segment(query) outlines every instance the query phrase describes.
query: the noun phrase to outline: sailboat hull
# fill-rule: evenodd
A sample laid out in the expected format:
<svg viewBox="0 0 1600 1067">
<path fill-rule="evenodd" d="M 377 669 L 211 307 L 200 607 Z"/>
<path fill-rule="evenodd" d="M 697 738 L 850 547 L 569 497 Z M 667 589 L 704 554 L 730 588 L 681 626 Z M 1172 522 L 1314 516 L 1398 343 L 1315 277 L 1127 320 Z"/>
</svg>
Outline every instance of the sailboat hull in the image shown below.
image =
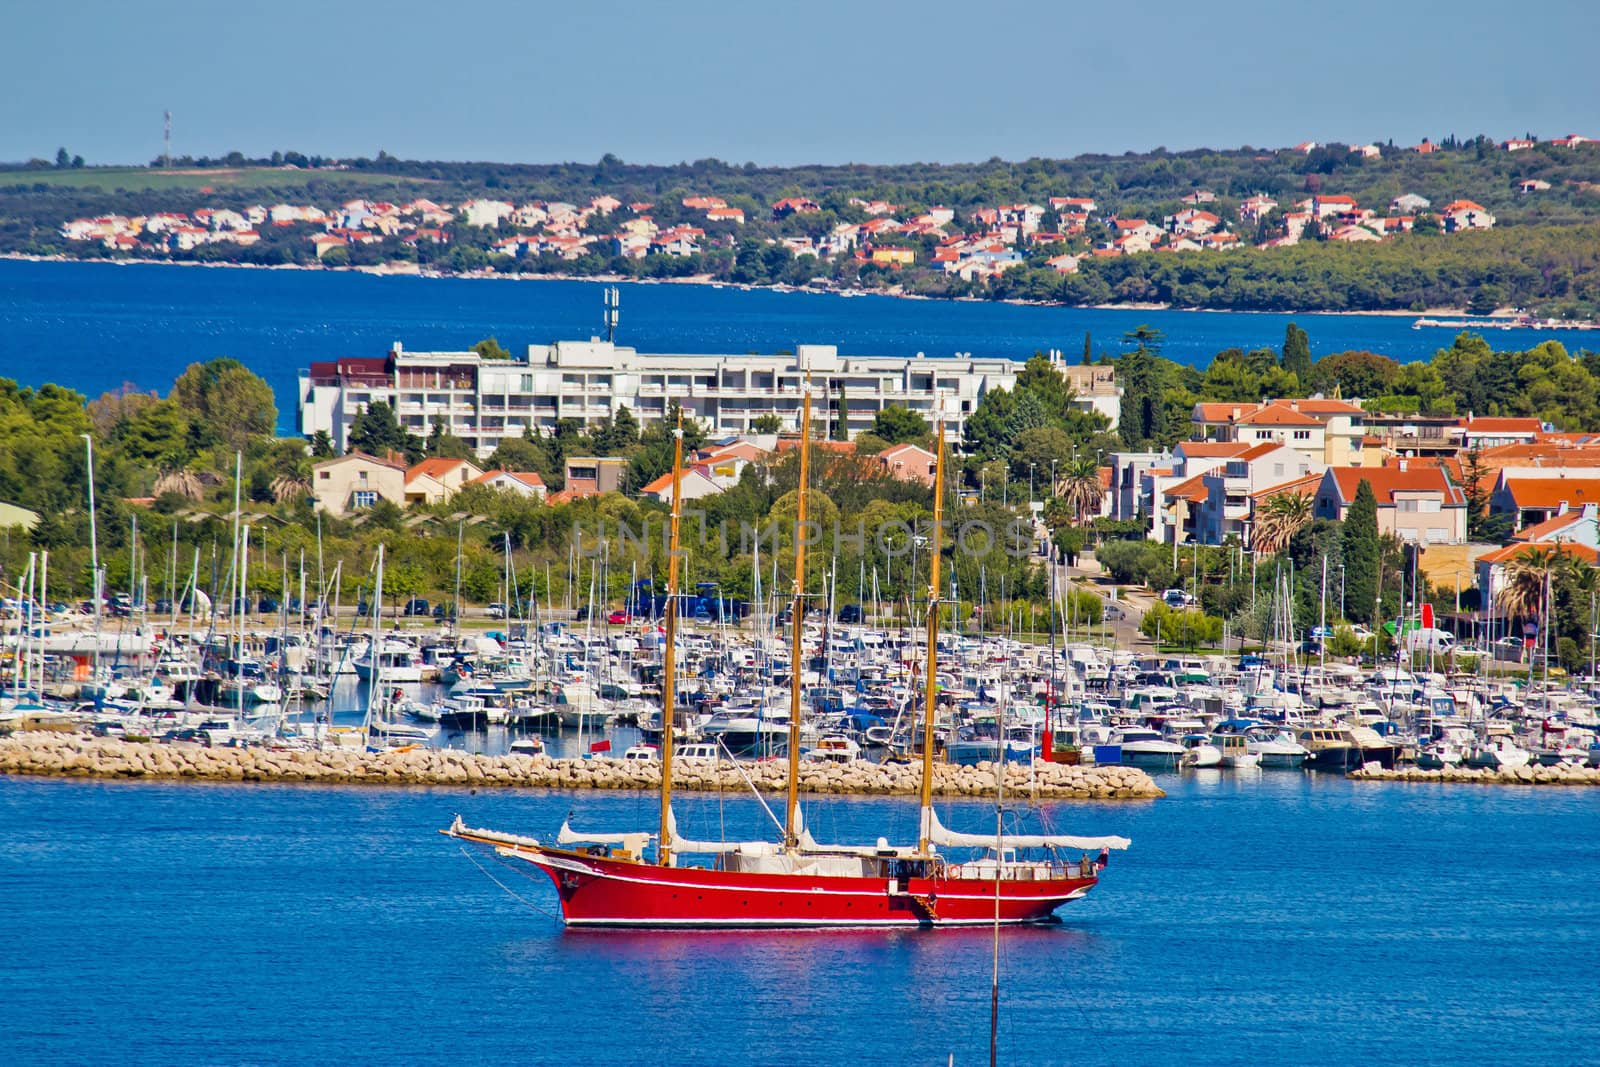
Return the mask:
<svg viewBox="0 0 1600 1067">
<path fill-rule="evenodd" d="M 900 879 L 735 872 L 702 867 L 666 867 L 567 850 L 519 848 L 501 850 L 501 855 L 526 861 L 549 875 L 560 898 L 563 921 L 572 926 L 627 927 L 819 928 L 824 927 L 939 927 L 992 925 L 996 920 L 995 882 L 991 879 L 945 877 Z M 1097 882 L 1096 875 L 1000 881 L 999 921 L 1007 925 L 1051 922 L 1056 908 L 1087 893 Z"/>
</svg>

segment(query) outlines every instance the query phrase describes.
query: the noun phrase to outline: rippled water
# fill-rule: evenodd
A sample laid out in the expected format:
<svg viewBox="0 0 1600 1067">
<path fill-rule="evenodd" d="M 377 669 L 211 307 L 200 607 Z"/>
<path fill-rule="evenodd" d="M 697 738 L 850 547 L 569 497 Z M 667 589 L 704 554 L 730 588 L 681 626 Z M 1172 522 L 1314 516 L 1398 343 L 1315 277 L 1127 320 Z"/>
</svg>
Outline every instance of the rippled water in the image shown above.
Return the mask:
<svg viewBox="0 0 1600 1067">
<path fill-rule="evenodd" d="M 586 338 L 600 331 L 601 284 L 573 281 L 387 277 L 356 273 L 0 260 L 0 375 L 36 385 L 50 379 L 93 395 L 127 382 L 164 392 L 188 363 L 218 356 L 236 356 L 268 380 L 277 394 L 281 429 L 293 429 L 298 373 L 313 360 L 382 355 L 395 340 L 412 350 L 461 350 L 491 334 L 517 353 L 530 343 Z M 1146 322 L 1166 333 L 1165 355 L 1202 366 L 1224 347 L 1280 347 L 1287 322 L 1297 321 L 1308 330 L 1314 355 L 1365 348 L 1405 361 L 1428 357 L 1454 337 L 1450 329 L 1413 330 L 1411 316 L 1300 315 L 1060 308 L 784 292 L 690 285 L 623 285 L 620 342 L 647 352 L 770 353 L 802 343 L 837 344 L 843 354 L 1027 356 L 1055 347 L 1077 360 L 1087 331 L 1098 350 L 1117 351 L 1123 334 Z M 1515 330 L 1489 336 L 1499 348 L 1528 348 L 1551 336 L 1577 348 L 1593 334 Z"/>
<path fill-rule="evenodd" d="M 626 830 L 655 824 L 651 795 L 316 788 L 0 779 L 0 876 L 10 943 L 0 962 L 0 1062 L 255 1063 L 393 1062 L 942 1064 L 987 1062 L 989 932 L 564 932 L 546 911 L 556 906 L 550 885 L 491 869 L 523 899 L 508 895 L 436 830 L 459 811 L 468 823 L 548 835 L 570 811 L 579 827 Z M 1061 828 L 1133 837 L 1093 895 L 1061 910 L 1062 924 L 1003 933 L 1001 1055 L 1005 1063 L 1594 1063 L 1591 987 L 1600 964 L 1600 791 L 1363 784 L 1294 773 L 1164 780 L 1172 796 L 1154 804 L 1049 804 Z M 901 801 L 831 798 L 812 802 L 808 819 L 820 839 L 909 838 L 915 814 Z M 767 818 L 745 797 L 686 798 L 679 812 L 689 834 L 757 829 Z M 992 825 L 992 809 L 965 803 L 941 817 L 975 831 Z"/>
</svg>

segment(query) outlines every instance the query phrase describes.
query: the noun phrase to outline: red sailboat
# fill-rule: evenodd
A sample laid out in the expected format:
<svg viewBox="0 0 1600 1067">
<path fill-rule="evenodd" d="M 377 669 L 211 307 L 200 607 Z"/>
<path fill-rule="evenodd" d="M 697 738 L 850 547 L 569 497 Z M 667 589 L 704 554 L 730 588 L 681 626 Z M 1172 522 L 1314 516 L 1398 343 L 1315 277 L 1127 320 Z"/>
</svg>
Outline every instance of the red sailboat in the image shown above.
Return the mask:
<svg viewBox="0 0 1600 1067">
<path fill-rule="evenodd" d="M 944 460 L 944 425 L 938 427 L 927 639 L 919 833 L 915 846 L 827 844 L 816 842 L 802 822 L 798 797 L 804 604 L 806 493 L 809 458 L 810 389 L 803 400 L 794 590 L 787 790 L 783 841 L 698 842 L 678 836 L 671 803 L 674 732 L 665 722 L 661 742 L 661 815 L 652 850 L 650 832 L 580 834 L 564 823 L 553 844 L 535 838 L 464 826 L 459 817 L 442 833 L 492 849 L 502 859 L 542 870 L 556 886 L 565 923 L 576 926 L 705 927 L 931 927 L 1048 922 L 1058 907 L 1087 893 L 1098 881 L 1106 849 L 1128 847 L 1125 838 L 958 833 L 943 827 L 934 810 L 932 793 Z M 664 717 L 674 710 L 682 430 L 676 431 L 662 694 Z M 940 847 L 974 851 L 976 858 L 961 862 L 940 853 Z M 680 856 L 708 857 L 699 864 L 681 863 Z"/>
</svg>

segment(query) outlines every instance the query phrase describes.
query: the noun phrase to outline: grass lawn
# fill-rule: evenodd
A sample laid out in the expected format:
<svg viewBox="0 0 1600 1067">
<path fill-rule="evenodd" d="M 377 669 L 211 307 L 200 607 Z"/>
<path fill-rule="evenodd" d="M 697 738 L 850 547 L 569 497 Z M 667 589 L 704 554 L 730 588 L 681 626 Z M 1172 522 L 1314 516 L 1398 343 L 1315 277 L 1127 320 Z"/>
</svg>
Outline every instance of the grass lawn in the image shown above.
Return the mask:
<svg viewBox="0 0 1600 1067">
<path fill-rule="evenodd" d="M 118 189 L 137 190 L 197 190 L 229 187 L 290 189 L 304 186 L 312 181 L 367 185 L 428 184 L 431 180 L 352 170 L 323 170 L 259 167 L 249 168 L 163 169 L 142 167 L 87 167 L 67 170 L 0 170 L 0 186 L 41 183 L 54 186 L 111 191 Z"/>
</svg>

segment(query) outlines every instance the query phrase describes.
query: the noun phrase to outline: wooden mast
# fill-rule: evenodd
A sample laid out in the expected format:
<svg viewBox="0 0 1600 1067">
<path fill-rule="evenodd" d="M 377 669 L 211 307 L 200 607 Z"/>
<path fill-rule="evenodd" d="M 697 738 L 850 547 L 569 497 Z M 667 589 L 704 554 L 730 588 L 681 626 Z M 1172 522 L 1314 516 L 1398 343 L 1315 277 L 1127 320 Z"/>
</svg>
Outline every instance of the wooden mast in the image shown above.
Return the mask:
<svg viewBox="0 0 1600 1067">
<path fill-rule="evenodd" d="M 944 429 L 941 412 L 937 415 L 935 480 L 930 558 L 930 579 L 927 615 L 927 653 L 925 671 L 925 714 L 919 822 L 919 854 L 930 855 L 930 840 L 933 790 L 933 753 L 935 729 L 937 656 L 937 640 L 939 631 L 941 526 L 943 517 Z"/>
<path fill-rule="evenodd" d="M 785 819 L 785 848 L 792 851 L 799 847 L 799 828 L 797 818 L 799 791 L 800 728 L 802 715 L 803 623 L 805 612 L 805 587 L 806 498 L 809 469 L 809 428 L 811 404 L 810 382 L 804 388 L 800 432 L 800 465 L 795 532 L 795 563 L 791 609 L 792 646 L 791 651 L 791 691 L 788 738 L 788 768 Z"/>
<path fill-rule="evenodd" d="M 663 658 L 660 821 L 657 860 L 661 866 L 670 866 L 672 862 L 671 792 L 676 700 L 675 693 L 678 574 L 680 542 L 682 452 L 682 414 L 680 409 L 674 433 L 674 455 L 672 473 L 672 503 L 669 541 L 667 595 L 664 611 L 665 640 Z"/>
</svg>

